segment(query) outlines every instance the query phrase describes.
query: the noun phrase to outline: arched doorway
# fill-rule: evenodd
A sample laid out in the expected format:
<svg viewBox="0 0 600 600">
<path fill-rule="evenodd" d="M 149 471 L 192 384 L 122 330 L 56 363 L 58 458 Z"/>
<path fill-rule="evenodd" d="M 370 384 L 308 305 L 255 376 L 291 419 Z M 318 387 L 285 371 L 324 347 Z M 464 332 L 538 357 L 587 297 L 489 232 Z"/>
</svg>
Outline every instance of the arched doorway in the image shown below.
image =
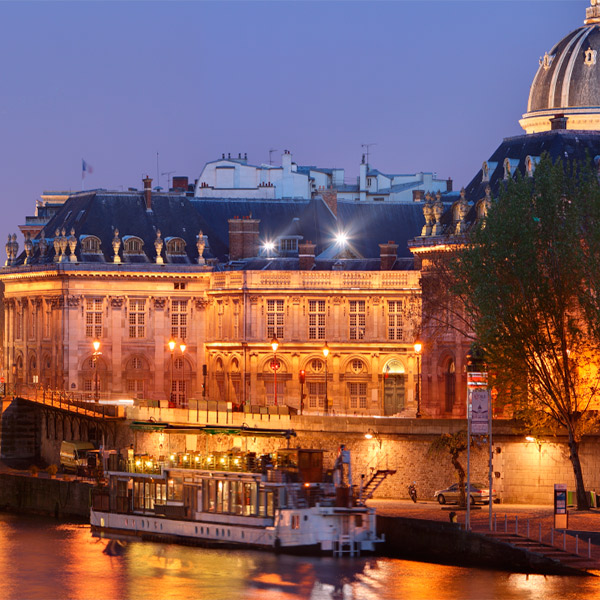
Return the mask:
<svg viewBox="0 0 600 600">
<path fill-rule="evenodd" d="M 392 359 L 385 364 L 383 371 L 383 412 L 385 416 L 390 416 L 401 412 L 405 407 L 405 369 L 403 364 L 397 359 Z"/>
</svg>

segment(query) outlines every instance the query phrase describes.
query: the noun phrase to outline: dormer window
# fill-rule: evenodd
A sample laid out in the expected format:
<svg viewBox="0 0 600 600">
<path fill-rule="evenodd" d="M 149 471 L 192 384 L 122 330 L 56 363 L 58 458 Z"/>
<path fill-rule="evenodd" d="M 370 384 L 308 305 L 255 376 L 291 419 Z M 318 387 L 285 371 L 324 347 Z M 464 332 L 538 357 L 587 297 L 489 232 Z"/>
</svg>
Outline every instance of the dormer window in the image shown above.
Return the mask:
<svg viewBox="0 0 600 600">
<path fill-rule="evenodd" d="M 100 246 L 101 248 L 101 243 L 99 238 L 95 236 L 91 235 L 86 235 L 81 238 L 81 252 L 85 254 L 101 254 Z"/>
<path fill-rule="evenodd" d="M 124 238 L 124 252 L 127 254 L 143 254 L 143 241 L 138 237 L 131 236 L 131 237 Z"/>
<path fill-rule="evenodd" d="M 185 242 L 182 238 L 174 237 L 166 240 L 166 246 L 167 246 L 166 250 L 168 254 L 175 255 L 181 255 L 185 254 L 185 246 L 186 246 Z"/>
<path fill-rule="evenodd" d="M 280 252 L 296 252 L 298 249 L 298 242 L 297 238 L 280 238 Z"/>
</svg>

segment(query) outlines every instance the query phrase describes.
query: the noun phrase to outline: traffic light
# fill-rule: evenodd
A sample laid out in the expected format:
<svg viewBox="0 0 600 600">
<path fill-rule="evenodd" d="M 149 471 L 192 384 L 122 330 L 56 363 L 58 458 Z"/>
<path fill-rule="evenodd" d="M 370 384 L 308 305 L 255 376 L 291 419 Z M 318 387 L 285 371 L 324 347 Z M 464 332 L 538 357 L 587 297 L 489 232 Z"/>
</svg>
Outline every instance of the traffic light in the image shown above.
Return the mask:
<svg viewBox="0 0 600 600">
<path fill-rule="evenodd" d="M 304 384 L 305 382 L 305 374 L 306 376 L 305 370 L 300 370 L 299 373 L 299 380 L 301 384 Z"/>
</svg>

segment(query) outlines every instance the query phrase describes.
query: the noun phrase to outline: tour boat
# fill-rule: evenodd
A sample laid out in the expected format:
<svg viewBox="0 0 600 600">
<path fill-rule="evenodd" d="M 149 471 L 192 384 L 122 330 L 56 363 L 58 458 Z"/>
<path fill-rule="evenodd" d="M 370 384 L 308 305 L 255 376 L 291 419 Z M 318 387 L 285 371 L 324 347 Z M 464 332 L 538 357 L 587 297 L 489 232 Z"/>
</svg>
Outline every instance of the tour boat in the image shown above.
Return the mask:
<svg viewBox="0 0 600 600">
<path fill-rule="evenodd" d="M 270 455 L 258 456 L 254 453 L 234 451 L 204 455 L 199 453 L 174 454 L 158 461 L 144 455 L 122 460 L 119 469 L 106 471 L 107 486 L 93 491 L 90 521 L 94 534 L 105 537 L 132 536 L 148 540 L 211 546 L 260 548 L 284 552 L 299 552 L 353 556 L 373 551 L 384 538 L 377 536 L 375 510 L 365 505 L 364 496 L 352 486 L 349 452 L 342 446 L 331 471 L 323 468 L 323 450 L 284 448 Z"/>
</svg>

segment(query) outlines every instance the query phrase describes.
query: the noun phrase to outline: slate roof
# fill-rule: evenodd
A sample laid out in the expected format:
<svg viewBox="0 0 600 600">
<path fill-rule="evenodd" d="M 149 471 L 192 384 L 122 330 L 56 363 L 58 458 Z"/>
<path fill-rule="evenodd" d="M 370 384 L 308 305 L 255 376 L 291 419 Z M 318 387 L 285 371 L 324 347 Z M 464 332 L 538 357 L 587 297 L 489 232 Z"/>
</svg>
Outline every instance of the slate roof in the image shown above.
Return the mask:
<svg viewBox="0 0 600 600">
<path fill-rule="evenodd" d="M 526 160 L 529 155 L 537 160 L 545 151 L 549 153 L 553 161 L 559 158 L 570 161 L 583 162 L 588 155 L 591 160 L 600 155 L 600 132 L 568 130 L 554 130 L 549 131 L 506 138 L 494 152 L 487 162 L 490 167 L 489 182 L 482 182 L 483 171 L 481 168 L 466 188 L 466 196 L 469 201 L 475 202 L 485 196 L 485 188 L 489 185 L 492 191 L 492 197 L 497 197 L 499 193 L 499 188 L 504 178 L 504 162 L 507 157 L 513 165 L 518 161 L 517 169 L 522 175 L 526 175 Z M 492 163 L 496 163 L 492 173 Z"/>
<path fill-rule="evenodd" d="M 343 269 L 379 269 L 380 245 L 393 240 L 398 246 L 398 258 L 412 259 L 406 242 L 419 234 L 424 222 L 421 203 L 361 203 L 338 200 L 336 216 L 320 196 L 307 200 L 204 199 L 190 198 L 182 194 L 152 192 L 152 211 L 146 211 L 143 192 L 118 193 L 98 190 L 73 194 L 51 219 L 34 242 L 35 252 L 30 264 L 53 262 L 54 256 L 53 240 L 56 230 L 64 230 L 68 238 L 72 229 L 78 242 L 76 253 L 79 262 L 113 263 L 113 243 L 115 228 L 120 232 L 122 258 L 124 238 L 135 236 L 143 240 L 143 250 L 150 264 L 156 262 L 155 241 L 159 229 L 164 245 L 162 254 L 167 264 L 197 264 L 197 237 L 200 231 L 209 239 L 203 256 L 225 263 L 229 260 L 229 219 L 248 217 L 260 220 L 260 241 L 275 240 L 279 237 L 293 235 L 316 244 L 315 253 L 323 257 L 314 268 L 326 270 L 334 268 L 336 252 L 332 250 L 338 233 L 343 232 L 348 237 L 348 247 L 355 259 L 342 261 Z M 186 255 L 166 257 L 166 240 L 180 236 L 186 243 Z M 82 254 L 81 241 L 92 234 L 101 240 L 101 255 Z M 48 251 L 45 260 L 39 257 L 39 238 L 43 235 L 48 240 Z M 145 263 L 144 257 L 140 254 L 127 257 L 126 262 Z M 256 262 L 254 268 L 273 268 L 274 261 Z M 16 263 L 23 264 L 26 257 L 24 251 Z"/>
</svg>

